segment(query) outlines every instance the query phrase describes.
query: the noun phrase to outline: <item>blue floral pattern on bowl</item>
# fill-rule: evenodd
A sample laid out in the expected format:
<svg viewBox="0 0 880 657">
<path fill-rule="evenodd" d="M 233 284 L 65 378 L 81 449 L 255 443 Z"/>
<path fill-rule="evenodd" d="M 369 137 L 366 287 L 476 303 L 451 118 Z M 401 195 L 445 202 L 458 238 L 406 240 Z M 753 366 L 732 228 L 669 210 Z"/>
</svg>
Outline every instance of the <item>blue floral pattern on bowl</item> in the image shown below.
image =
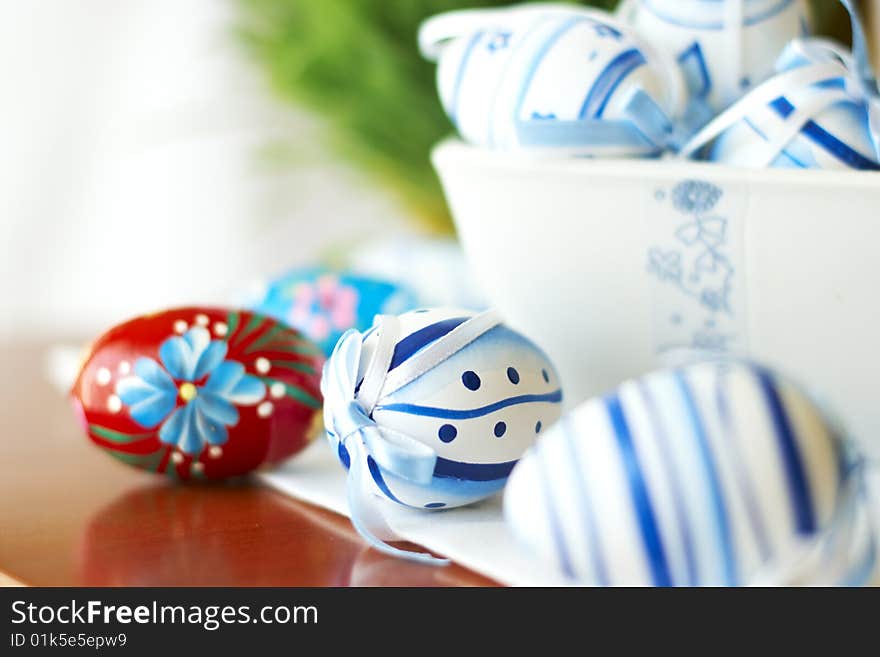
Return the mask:
<svg viewBox="0 0 880 657">
<path fill-rule="evenodd" d="M 683 322 L 680 312 L 672 312 L 668 322 L 677 326 L 687 324 L 690 332 L 685 343 L 674 345 L 661 345 L 661 349 L 674 346 L 713 351 L 727 351 L 733 335 L 724 332 L 721 327 L 730 325 L 737 320 L 733 307 L 734 285 L 738 273 L 733 261 L 729 218 L 718 209 L 725 193 L 721 187 L 709 182 L 698 180 L 684 180 L 674 185 L 670 191 L 660 190 L 654 196 L 658 203 L 670 202 L 674 215 L 681 218 L 674 223 L 671 238 L 649 248 L 647 256 L 647 270 L 662 283 L 672 286 L 690 301 L 686 313 L 691 321 Z M 702 319 L 695 323 L 694 318 L 699 315 Z"/>
</svg>

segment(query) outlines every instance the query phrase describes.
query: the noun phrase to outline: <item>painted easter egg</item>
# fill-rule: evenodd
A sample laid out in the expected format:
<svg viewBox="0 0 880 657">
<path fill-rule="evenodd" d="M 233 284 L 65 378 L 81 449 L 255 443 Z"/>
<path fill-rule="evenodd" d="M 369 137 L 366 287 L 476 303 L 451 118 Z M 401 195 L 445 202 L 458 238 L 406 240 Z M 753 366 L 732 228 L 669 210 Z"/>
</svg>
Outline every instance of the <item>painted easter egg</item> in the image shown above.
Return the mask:
<svg viewBox="0 0 880 657">
<path fill-rule="evenodd" d="M 848 53 L 838 58 L 843 49 L 823 40 L 793 41 L 776 63 L 780 73 L 754 90 L 707 126 L 685 149 L 684 153 L 700 151 L 704 159 L 736 166 L 787 168 L 880 170 L 880 127 L 872 129 L 872 122 L 880 126 L 880 101 L 868 94 L 847 65 Z"/>
<path fill-rule="evenodd" d="M 324 353 L 329 355 L 341 335 L 350 328 L 364 330 L 370 327 L 376 314 L 397 314 L 419 306 L 415 296 L 403 285 L 367 276 L 315 267 L 292 270 L 269 281 L 253 303 L 248 304 L 251 309 L 279 320 L 300 331 L 320 346 Z"/>
<path fill-rule="evenodd" d="M 536 554 L 554 564 L 570 578 L 583 583 L 607 585 L 738 585 L 756 582 L 782 584 L 802 566 L 796 577 L 831 576 L 830 564 L 842 554 L 821 541 L 831 533 L 847 536 L 853 496 L 848 456 L 838 431 L 798 388 L 768 370 L 751 364 L 711 362 L 656 373 L 623 384 L 611 394 L 585 402 L 559 421 L 519 463 L 505 492 L 505 515 L 514 533 Z M 830 558 L 805 572 L 806 556 Z"/>
<path fill-rule="evenodd" d="M 543 428 L 552 424 L 560 415 L 562 394 L 557 373 L 545 354 L 529 340 L 501 323 L 495 314 L 446 309 L 416 310 L 396 317 L 380 317 L 374 327 L 362 335 L 353 332 L 342 339 L 327 364 L 323 384 L 325 395 L 325 425 L 332 446 L 345 466 L 353 469 L 353 450 L 365 456 L 372 491 L 409 507 L 433 509 L 462 506 L 499 492 L 519 457 L 534 441 Z M 412 462 L 422 457 L 428 468 L 421 478 L 412 475 Z M 388 454 L 401 445 L 413 453 L 394 458 Z"/>
<path fill-rule="evenodd" d="M 804 0 L 646 0 L 634 0 L 632 9 L 622 15 L 645 39 L 677 60 L 685 77 L 691 97 L 706 102 L 713 111 L 718 112 L 734 102 L 753 86 L 762 82 L 774 74 L 773 63 L 790 40 L 809 34 L 808 8 Z"/>
<path fill-rule="evenodd" d="M 423 24 L 422 34 L 438 34 L 435 45 L 426 37 L 421 38 L 423 53 L 438 60 L 437 83 L 442 106 L 464 139 L 479 146 L 502 150 L 522 148 L 591 156 L 654 156 L 665 148 L 671 124 L 682 111 L 685 90 L 683 79 L 675 64 L 643 42 L 631 29 L 617 22 L 610 14 L 590 9 L 533 6 L 492 12 L 476 12 L 468 22 L 466 11 L 437 16 Z M 451 38 L 442 28 L 447 21 L 470 26 Z"/>
<path fill-rule="evenodd" d="M 93 343 L 71 392 L 76 410 L 91 441 L 111 455 L 136 467 L 163 473 L 179 479 L 219 479 L 244 474 L 264 465 L 279 462 L 303 448 L 313 433 L 315 418 L 321 407 L 320 370 L 323 358 L 318 348 L 298 332 L 263 315 L 242 311 L 189 307 L 142 316 L 112 328 Z"/>
</svg>

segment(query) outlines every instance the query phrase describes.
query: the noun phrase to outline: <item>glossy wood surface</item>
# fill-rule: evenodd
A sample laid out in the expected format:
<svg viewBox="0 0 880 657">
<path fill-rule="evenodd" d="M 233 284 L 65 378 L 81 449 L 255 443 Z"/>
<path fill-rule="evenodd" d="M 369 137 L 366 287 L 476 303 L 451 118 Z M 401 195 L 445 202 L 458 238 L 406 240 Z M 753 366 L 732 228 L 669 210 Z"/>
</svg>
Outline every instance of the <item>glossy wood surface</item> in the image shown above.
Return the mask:
<svg viewBox="0 0 880 657">
<path fill-rule="evenodd" d="M 3 401 L 0 432 L 0 585 L 14 583 L 50 586 L 106 585 L 171 586 L 470 586 L 493 585 L 492 581 L 456 565 L 444 568 L 417 565 L 383 556 L 368 548 L 343 517 L 288 498 L 251 481 L 210 485 L 175 485 L 160 476 L 138 471 L 116 462 L 88 443 L 75 423 L 68 402 L 46 379 L 46 344 L 7 344 L 0 346 L 0 397 Z"/>
</svg>

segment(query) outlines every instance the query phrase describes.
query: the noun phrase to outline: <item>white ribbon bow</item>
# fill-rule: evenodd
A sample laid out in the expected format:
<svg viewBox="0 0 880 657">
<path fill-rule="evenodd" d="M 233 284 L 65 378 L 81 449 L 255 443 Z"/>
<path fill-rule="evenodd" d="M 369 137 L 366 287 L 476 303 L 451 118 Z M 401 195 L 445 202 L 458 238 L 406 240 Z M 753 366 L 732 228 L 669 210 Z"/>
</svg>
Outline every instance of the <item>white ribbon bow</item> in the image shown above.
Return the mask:
<svg viewBox="0 0 880 657">
<path fill-rule="evenodd" d="M 371 460 L 380 470 L 418 485 L 431 484 L 437 456 L 432 448 L 410 436 L 377 424 L 370 415 L 381 396 L 395 391 L 417 378 L 499 323 L 494 313 L 488 312 L 469 319 L 388 373 L 400 331 L 399 319 L 393 316 L 377 316 L 375 348 L 358 386 L 358 378 L 362 357 L 363 335 L 354 329 L 347 331 L 340 339 L 324 367 L 321 385 L 324 402 L 325 426 L 348 452 L 350 459 L 347 489 L 351 520 L 356 529 L 374 548 L 388 555 L 434 565 L 446 565 L 450 561 L 427 554 L 398 549 L 386 543 L 390 540 L 402 540 L 388 524 L 379 505 L 370 465 Z"/>
</svg>

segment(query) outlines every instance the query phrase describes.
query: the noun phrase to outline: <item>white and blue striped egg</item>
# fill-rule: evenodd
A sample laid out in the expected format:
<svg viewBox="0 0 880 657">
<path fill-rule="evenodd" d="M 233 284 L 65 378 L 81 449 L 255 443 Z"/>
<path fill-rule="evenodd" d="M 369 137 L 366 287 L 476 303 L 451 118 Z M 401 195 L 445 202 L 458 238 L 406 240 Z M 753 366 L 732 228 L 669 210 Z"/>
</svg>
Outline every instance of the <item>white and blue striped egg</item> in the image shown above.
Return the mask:
<svg viewBox="0 0 880 657">
<path fill-rule="evenodd" d="M 838 435 L 812 403 L 796 388 L 765 369 L 745 364 L 706 363 L 674 371 L 664 371 L 624 384 L 611 394 L 585 402 L 557 423 L 519 463 L 505 492 L 505 515 L 514 533 L 540 557 L 550 561 L 574 582 L 603 585 L 743 585 L 769 564 L 784 564 L 794 553 L 800 539 L 809 538 L 827 528 L 838 504 L 845 462 Z"/>
<path fill-rule="evenodd" d="M 635 89 L 646 91 L 670 117 L 678 116 L 684 84 L 678 69 L 661 63 L 635 35 L 594 10 L 531 8 L 527 11 L 510 10 L 507 27 L 499 27 L 503 20 L 452 39 L 441 51 L 436 75 L 442 105 L 463 138 L 473 144 L 499 150 L 523 148 L 562 149 L 575 154 L 597 156 L 646 156 L 658 153 L 658 146 L 635 129 L 623 109 Z M 625 136 L 608 126 L 603 135 L 583 142 L 584 137 L 559 126 L 584 119 L 625 122 Z"/>
<path fill-rule="evenodd" d="M 708 151 L 706 159 L 731 165 L 749 167 L 764 166 L 764 151 L 769 141 L 774 140 L 779 131 L 786 130 L 787 121 L 795 117 L 798 109 L 820 100 L 823 96 L 836 98 L 836 102 L 813 113 L 810 118 L 777 153 L 770 164 L 772 168 L 880 170 L 880 146 L 873 140 L 870 128 L 868 106 L 864 99 L 853 94 L 844 94 L 844 98 L 837 98 L 844 89 L 844 80 L 840 78 L 826 83 L 803 86 L 792 89 L 768 104 L 758 106 L 729 128 L 714 142 Z M 793 70 L 810 62 L 794 58 L 786 62 L 781 59 L 780 71 Z"/>
<path fill-rule="evenodd" d="M 503 488 L 514 465 L 542 431 L 560 417 L 562 395 L 557 374 L 549 360 L 538 347 L 517 332 L 499 324 L 433 368 L 399 390 L 379 399 L 371 417 L 377 424 L 405 434 L 432 447 L 438 456 L 432 481 L 428 486 L 417 485 L 371 465 L 371 473 L 377 491 L 393 501 L 412 507 L 434 509 L 466 505 L 495 494 Z M 400 316 L 401 332 L 392 358 L 391 371 L 472 316 L 470 311 L 435 309 L 413 311 Z M 376 341 L 375 332 L 370 332 L 365 337 L 359 378 L 363 375 Z M 340 460 L 348 467 L 349 457 L 343 446 L 336 444 Z"/>
<path fill-rule="evenodd" d="M 742 21 L 740 25 L 730 23 L 728 11 L 732 3 L 715 0 L 637 0 L 628 19 L 641 36 L 676 59 L 682 70 L 692 97 L 706 103 L 717 113 L 736 100 L 751 88 L 774 75 L 773 63 L 789 41 L 809 33 L 808 10 L 805 0 L 742 0 Z"/>
</svg>

